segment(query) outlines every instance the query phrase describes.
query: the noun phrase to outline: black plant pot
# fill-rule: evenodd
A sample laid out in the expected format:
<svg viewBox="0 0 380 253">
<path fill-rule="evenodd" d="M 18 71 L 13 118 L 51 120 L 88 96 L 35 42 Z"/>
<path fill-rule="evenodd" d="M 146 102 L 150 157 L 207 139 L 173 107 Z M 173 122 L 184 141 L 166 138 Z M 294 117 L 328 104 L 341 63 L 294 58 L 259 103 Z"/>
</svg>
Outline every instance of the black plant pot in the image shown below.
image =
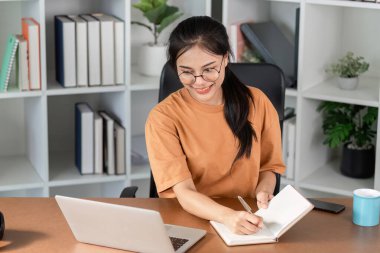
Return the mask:
<svg viewBox="0 0 380 253">
<path fill-rule="evenodd" d="M 349 149 L 346 143 L 343 148 L 343 152 L 340 170 L 343 175 L 354 178 L 369 178 L 374 175 L 375 163 L 375 150 L 374 146 L 367 150 L 359 150 Z"/>
</svg>

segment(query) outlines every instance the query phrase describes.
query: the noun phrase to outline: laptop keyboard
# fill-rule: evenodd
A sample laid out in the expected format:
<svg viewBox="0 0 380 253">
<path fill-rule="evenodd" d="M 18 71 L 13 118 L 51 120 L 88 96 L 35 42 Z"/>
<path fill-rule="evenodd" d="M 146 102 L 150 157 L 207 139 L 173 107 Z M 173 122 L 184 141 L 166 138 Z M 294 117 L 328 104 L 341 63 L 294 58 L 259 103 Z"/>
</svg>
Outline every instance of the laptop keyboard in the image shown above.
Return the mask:
<svg viewBox="0 0 380 253">
<path fill-rule="evenodd" d="M 178 249 L 187 242 L 189 241 L 186 239 L 179 238 L 173 237 L 169 237 L 173 246 L 175 251 Z"/>
</svg>

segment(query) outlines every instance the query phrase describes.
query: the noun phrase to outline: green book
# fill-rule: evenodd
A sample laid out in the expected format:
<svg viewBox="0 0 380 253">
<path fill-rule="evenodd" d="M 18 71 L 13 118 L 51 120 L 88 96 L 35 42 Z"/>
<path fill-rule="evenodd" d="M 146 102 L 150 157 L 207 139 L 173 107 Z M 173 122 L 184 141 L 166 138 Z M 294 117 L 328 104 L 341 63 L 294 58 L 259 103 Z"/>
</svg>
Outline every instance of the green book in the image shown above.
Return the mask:
<svg viewBox="0 0 380 253">
<path fill-rule="evenodd" d="M 7 41 L 6 45 L 6 49 L 3 58 L 2 67 L 0 71 L 0 92 L 2 92 L 7 91 L 10 75 L 12 69 L 12 65 L 14 61 L 18 44 L 18 40 L 15 35 L 9 35 Z"/>
</svg>

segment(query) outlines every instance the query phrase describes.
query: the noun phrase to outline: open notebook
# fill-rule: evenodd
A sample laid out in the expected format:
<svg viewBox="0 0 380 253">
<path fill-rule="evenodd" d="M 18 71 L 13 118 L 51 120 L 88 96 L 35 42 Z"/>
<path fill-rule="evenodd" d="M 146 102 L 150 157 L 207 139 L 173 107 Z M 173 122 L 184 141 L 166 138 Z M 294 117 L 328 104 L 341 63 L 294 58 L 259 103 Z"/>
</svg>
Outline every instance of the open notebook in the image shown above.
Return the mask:
<svg viewBox="0 0 380 253">
<path fill-rule="evenodd" d="M 214 221 L 210 221 L 211 224 L 220 236 L 228 246 L 243 245 L 251 244 L 270 243 L 277 242 L 279 237 L 283 234 L 309 212 L 313 209 L 313 205 L 291 186 L 289 184 L 271 200 L 268 208 L 259 210 L 254 214 L 262 217 L 264 222 L 264 227 L 257 233 L 250 235 L 240 235 L 232 233 L 225 225 Z"/>
</svg>

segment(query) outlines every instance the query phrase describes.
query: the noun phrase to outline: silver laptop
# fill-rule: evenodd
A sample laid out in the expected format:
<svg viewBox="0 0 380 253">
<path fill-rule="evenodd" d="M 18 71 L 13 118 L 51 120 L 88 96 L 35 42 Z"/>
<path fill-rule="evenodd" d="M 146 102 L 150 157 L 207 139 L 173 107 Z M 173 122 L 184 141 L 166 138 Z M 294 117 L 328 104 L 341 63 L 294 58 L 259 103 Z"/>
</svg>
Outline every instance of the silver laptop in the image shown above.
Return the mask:
<svg viewBox="0 0 380 253">
<path fill-rule="evenodd" d="M 198 229 L 172 225 L 164 224 L 159 212 L 151 210 L 87 200 L 56 195 L 55 198 L 63 214 L 77 241 L 92 244 L 114 248 L 140 252 L 184 252 L 205 236 L 206 231 Z"/>
</svg>

